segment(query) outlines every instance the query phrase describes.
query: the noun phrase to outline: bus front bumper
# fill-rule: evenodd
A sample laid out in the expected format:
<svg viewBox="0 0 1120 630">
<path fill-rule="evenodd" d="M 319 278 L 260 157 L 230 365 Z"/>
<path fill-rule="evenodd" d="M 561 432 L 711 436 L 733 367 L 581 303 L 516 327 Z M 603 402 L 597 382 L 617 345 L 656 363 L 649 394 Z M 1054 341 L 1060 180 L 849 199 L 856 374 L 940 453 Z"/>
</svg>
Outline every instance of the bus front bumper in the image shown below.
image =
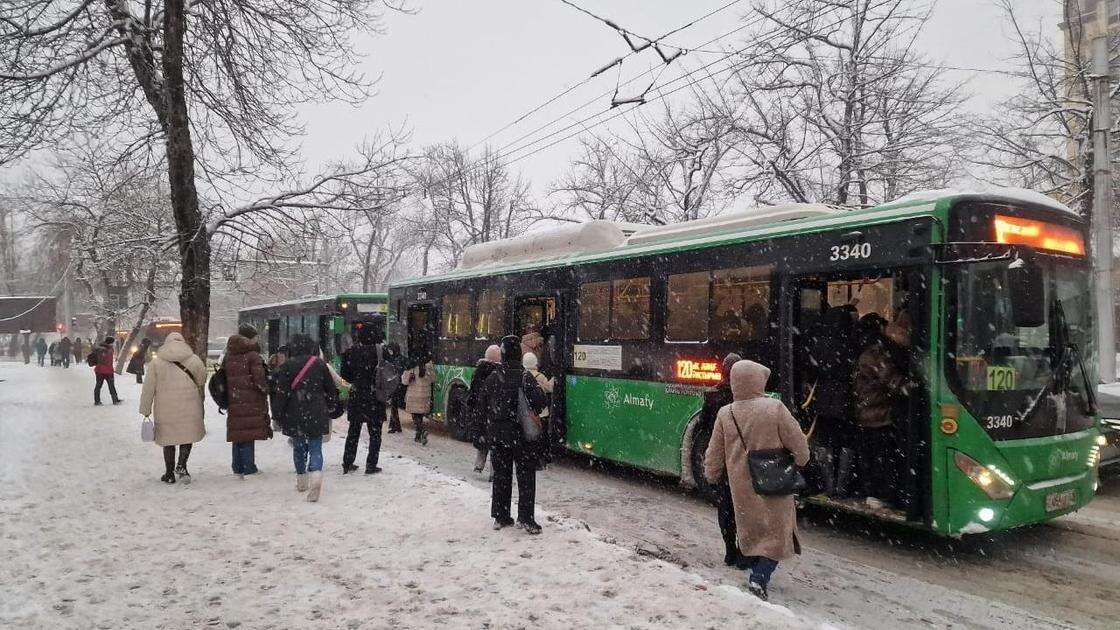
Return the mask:
<svg viewBox="0 0 1120 630">
<path fill-rule="evenodd" d="M 992 506 L 988 508 L 997 513 L 989 521 L 995 525 L 991 529 L 1008 529 L 1043 522 L 1074 511 L 1088 504 L 1095 494 L 1097 481 L 1096 469 L 1087 469 L 1082 472 L 1073 475 L 1030 483 L 1021 488 L 1010 501 L 1002 506 Z"/>
</svg>

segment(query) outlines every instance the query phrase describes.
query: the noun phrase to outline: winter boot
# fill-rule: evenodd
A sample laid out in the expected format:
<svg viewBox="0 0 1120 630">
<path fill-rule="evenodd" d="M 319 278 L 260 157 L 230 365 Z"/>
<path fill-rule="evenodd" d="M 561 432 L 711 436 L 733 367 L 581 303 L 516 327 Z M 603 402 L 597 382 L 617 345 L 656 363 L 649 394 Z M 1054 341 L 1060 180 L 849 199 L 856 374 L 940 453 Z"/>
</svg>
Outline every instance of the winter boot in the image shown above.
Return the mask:
<svg viewBox="0 0 1120 630">
<path fill-rule="evenodd" d="M 748 584 L 748 591 L 763 601 L 768 601 L 768 597 L 767 586 L 758 583 L 752 580 Z"/>
<path fill-rule="evenodd" d="M 304 492 L 308 490 L 309 486 L 308 474 L 297 474 L 296 488 L 298 492 Z"/>
<path fill-rule="evenodd" d="M 856 456 L 854 449 L 846 448 L 840 448 L 838 457 L 836 457 L 836 469 L 834 487 L 832 498 L 841 499 L 849 498 L 854 493 Z"/>
<path fill-rule="evenodd" d="M 179 481 L 184 484 L 191 484 L 191 477 L 185 466 L 178 466 L 175 471 Z"/>
<path fill-rule="evenodd" d="M 319 499 L 323 484 L 323 476 L 321 471 L 314 471 L 309 474 L 310 478 L 310 485 L 307 497 L 307 502 L 317 502 Z"/>
</svg>

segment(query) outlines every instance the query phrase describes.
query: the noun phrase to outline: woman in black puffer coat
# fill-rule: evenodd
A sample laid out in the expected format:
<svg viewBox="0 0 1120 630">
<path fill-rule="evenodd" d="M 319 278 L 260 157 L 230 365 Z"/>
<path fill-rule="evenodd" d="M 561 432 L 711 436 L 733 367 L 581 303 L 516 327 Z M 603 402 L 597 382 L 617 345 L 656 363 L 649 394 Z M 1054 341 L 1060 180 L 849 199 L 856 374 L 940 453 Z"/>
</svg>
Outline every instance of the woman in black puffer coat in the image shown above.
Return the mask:
<svg viewBox="0 0 1120 630">
<path fill-rule="evenodd" d="M 487 435 L 487 422 L 488 412 L 483 399 L 483 386 L 490 374 L 501 364 L 501 348 L 497 345 L 491 345 L 486 349 L 484 357 L 478 361 L 470 382 L 468 396 L 466 402 L 466 409 L 470 438 L 477 451 L 474 470 L 481 473 L 485 467 L 486 461 L 489 451 L 489 445 Z"/>
</svg>

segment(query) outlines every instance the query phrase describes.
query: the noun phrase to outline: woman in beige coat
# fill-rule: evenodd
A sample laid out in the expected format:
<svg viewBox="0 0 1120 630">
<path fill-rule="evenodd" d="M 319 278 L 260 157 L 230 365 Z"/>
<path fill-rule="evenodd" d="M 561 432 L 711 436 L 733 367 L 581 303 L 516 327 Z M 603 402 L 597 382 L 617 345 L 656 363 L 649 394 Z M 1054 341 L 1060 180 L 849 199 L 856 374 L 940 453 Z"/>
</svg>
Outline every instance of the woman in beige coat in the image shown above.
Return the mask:
<svg viewBox="0 0 1120 630">
<path fill-rule="evenodd" d="M 784 448 L 792 452 L 796 466 L 804 466 L 810 457 L 807 440 L 798 423 L 782 402 L 765 396 L 765 387 L 771 370 L 753 361 L 740 360 L 731 367 L 730 384 L 734 401 L 719 410 L 704 460 L 704 473 L 708 481 L 714 484 L 727 478 L 731 490 L 739 550 L 752 563 L 748 589 L 765 601 L 769 580 L 779 561 L 787 559 L 801 551 L 797 536 L 794 496 L 761 496 L 754 491 L 746 455 L 752 450 Z"/>
<path fill-rule="evenodd" d="M 414 441 L 426 446 L 428 439 L 424 424 L 425 416 L 431 412 L 432 385 L 434 381 L 434 367 L 429 358 L 423 357 L 416 362 L 416 366 L 403 372 L 401 379 L 402 384 L 406 386 L 404 399 L 406 412 L 412 416 L 415 432 Z"/>
<path fill-rule="evenodd" d="M 146 417 L 154 415 L 155 443 L 163 447 L 166 473 L 160 480 L 170 484 L 176 482 L 176 477 L 185 484 L 191 481 L 186 466 L 193 443 L 200 441 L 205 434 L 203 400 L 203 391 L 206 380 L 206 367 L 187 344 L 180 333 L 170 333 L 148 366 L 140 403 L 140 414 Z M 176 467 L 175 446 L 179 446 L 178 462 Z"/>
</svg>

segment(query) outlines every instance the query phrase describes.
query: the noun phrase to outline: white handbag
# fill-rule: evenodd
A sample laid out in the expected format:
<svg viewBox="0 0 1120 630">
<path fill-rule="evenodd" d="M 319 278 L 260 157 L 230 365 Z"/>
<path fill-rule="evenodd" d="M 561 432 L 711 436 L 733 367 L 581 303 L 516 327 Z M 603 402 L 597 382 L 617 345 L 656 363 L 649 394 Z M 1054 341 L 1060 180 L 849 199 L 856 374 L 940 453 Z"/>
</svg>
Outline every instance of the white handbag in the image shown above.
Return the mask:
<svg viewBox="0 0 1120 630">
<path fill-rule="evenodd" d="M 154 421 L 149 417 L 143 417 L 141 424 L 141 438 L 143 442 L 153 442 L 155 435 L 155 428 Z"/>
</svg>

